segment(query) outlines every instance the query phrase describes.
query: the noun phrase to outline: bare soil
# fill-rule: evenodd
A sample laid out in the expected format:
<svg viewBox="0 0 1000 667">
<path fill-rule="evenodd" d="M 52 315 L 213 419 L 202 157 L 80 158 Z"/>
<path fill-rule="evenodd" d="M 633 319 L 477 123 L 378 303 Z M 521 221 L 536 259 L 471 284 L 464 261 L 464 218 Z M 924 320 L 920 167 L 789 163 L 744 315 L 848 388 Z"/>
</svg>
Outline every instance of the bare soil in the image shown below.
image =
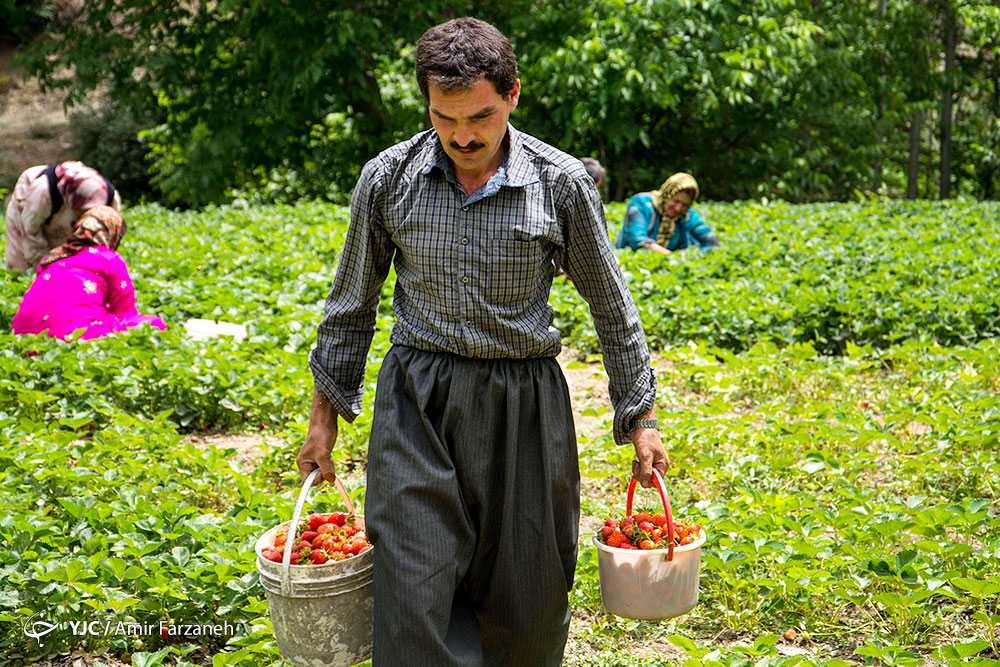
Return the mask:
<svg viewBox="0 0 1000 667">
<path fill-rule="evenodd" d="M 22 171 L 31 166 L 69 160 L 78 158 L 68 120 L 69 110 L 64 107 L 65 94 L 60 92 L 44 92 L 35 78 L 24 79 L 22 69 L 14 65 L 15 46 L 0 39 L 0 188 L 11 189 Z"/>
</svg>

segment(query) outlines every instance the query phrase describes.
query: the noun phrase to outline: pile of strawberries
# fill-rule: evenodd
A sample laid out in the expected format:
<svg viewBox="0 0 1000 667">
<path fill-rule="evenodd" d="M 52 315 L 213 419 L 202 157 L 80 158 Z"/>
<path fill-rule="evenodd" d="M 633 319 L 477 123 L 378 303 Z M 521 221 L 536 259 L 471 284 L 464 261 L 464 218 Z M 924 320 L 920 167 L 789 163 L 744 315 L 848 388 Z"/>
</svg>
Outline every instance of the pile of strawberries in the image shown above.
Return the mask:
<svg viewBox="0 0 1000 667">
<path fill-rule="evenodd" d="M 638 549 L 647 550 L 668 548 L 671 537 L 667 535 L 667 518 L 663 513 L 650 514 L 646 512 L 638 512 L 619 521 L 609 516 L 599 534 L 600 541 L 608 546 L 623 549 Z M 673 523 L 674 530 L 672 538 L 675 546 L 682 546 L 692 543 L 701 537 L 702 527 L 696 523 L 675 519 Z"/>
<path fill-rule="evenodd" d="M 290 563 L 300 565 L 323 564 L 329 561 L 341 561 L 362 553 L 372 548 L 363 530 L 358 530 L 347 522 L 348 515 L 342 512 L 334 512 L 329 514 L 315 513 L 299 521 L 298 542 L 292 548 Z M 288 537 L 284 531 L 278 531 L 273 546 L 261 549 L 263 558 L 275 562 L 282 562 Z"/>
</svg>

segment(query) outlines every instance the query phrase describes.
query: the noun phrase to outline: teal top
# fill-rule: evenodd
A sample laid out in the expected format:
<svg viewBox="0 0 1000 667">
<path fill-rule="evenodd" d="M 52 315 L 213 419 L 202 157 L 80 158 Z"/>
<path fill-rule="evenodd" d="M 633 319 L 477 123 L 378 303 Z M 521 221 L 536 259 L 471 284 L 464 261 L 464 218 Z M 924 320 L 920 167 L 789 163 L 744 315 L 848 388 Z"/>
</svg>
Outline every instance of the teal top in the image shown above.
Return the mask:
<svg viewBox="0 0 1000 667">
<path fill-rule="evenodd" d="M 615 242 L 617 248 L 630 247 L 633 251 L 644 248 L 657 239 L 661 217 L 654 207 L 649 193 L 641 193 L 635 195 L 629 200 L 623 226 Z M 673 251 L 695 246 L 705 250 L 720 245 L 718 237 L 692 208 L 677 221 L 674 232 L 666 248 Z"/>
</svg>

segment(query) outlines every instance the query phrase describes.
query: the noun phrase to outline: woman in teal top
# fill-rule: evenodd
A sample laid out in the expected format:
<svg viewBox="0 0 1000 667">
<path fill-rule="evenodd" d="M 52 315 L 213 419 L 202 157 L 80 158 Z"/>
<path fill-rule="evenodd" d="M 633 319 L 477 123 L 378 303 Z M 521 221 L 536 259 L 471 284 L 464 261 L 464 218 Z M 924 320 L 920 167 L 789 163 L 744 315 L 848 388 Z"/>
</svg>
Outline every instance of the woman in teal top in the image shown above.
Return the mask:
<svg viewBox="0 0 1000 667">
<path fill-rule="evenodd" d="M 616 241 L 616 248 L 630 247 L 634 251 L 643 248 L 666 254 L 695 245 L 703 250 L 720 245 L 720 241 L 711 229 L 690 206 L 699 196 L 699 186 L 690 174 L 678 172 L 666 180 L 658 191 L 635 194 L 629 201 L 622 229 Z"/>
</svg>

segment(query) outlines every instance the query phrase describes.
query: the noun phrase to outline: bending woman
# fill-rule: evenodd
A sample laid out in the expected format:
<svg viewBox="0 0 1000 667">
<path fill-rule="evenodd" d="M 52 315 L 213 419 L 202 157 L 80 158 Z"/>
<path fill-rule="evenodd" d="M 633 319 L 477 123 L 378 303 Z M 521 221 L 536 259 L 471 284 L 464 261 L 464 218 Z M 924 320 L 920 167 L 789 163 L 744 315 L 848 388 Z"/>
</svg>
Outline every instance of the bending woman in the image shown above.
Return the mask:
<svg viewBox="0 0 1000 667">
<path fill-rule="evenodd" d="M 703 250 L 720 245 L 719 239 L 710 228 L 691 207 L 700 194 L 698 184 L 690 174 L 678 172 L 666 180 L 658 191 L 635 194 L 629 201 L 623 227 L 616 241 L 616 248 L 630 247 L 634 252 L 642 248 L 665 254 L 692 246 L 697 246 Z"/>
<path fill-rule="evenodd" d="M 35 279 L 25 295 L 13 320 L 12 330 L 17 334 L 35 334 L 46 331 L 50 337 L 65 338 L 77 329 L 84 329 L 81 339 L 91 339 L 123 331 L 147 322 L 160 329 L 167 329 L 159 317 L 138 314 L 136 307 L 134 288 L 125 262 L 116 251 L 126 230 L 126 224 L 117 211 L 108 206 L 99 206 L 88 210 L 75 224 L 72 233 L 66 242 L 52 250 L 37 266 Z"/>
<path fill-rule="evenodd" d="M 120 211 L 121 199 L 114 187 L 96 170 L 76 160 L 54 164 L 30 167 L 20 175 L 9 198 L 6 210 L 6 239 L 5 268 L 27 271 L 36 266 L 51 249 L 59 245 L 70 235 L 75 221 L 87 210 L 95 206 L 106 205 Z"/>
</svg>

